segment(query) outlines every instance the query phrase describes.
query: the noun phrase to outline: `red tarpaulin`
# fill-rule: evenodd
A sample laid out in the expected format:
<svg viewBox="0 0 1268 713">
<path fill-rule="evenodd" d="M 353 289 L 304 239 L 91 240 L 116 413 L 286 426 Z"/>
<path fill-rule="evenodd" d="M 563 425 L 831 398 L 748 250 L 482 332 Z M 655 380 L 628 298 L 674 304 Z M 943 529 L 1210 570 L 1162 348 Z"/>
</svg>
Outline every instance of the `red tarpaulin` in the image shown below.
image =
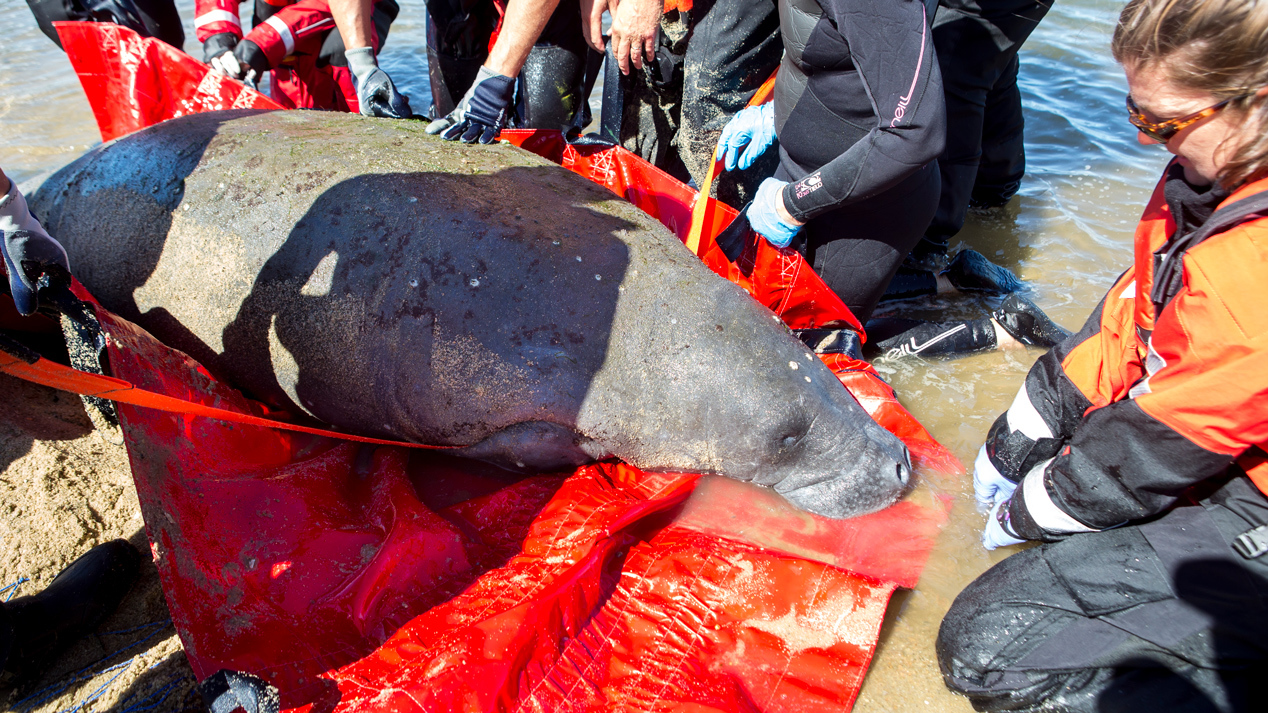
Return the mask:
<svg viewBox="0 0 1268 713">
<path fill-rule="evenodd" d="M 173 619 L 199 678 L 223 669 L 252 672 L 279 688 L 283 707 L 319 710 L 719 710 L 810 711 L 850 709 L 870 660 L 889 596 L 897 586 L 914 586 L 946 513 L 946 502 L 905 502 L 870 516 L 835 522 L 794 510 L 772 492 L 716 477 L 646 473 L 616 462 L 586 466 L 573 473 L 514 479 L 496 469 L 435 452 L 367 444 L 119 404 L 119 413 L 147 528 Z M 237 106 L 267 107 L 271 102 L 168 46 L 110 25 L 62 23 L 58 29 L 107 140 L 176 115 Z M 734 212 L 719 203 L 701 241 L 701 258 L 796 327 L 849 324 L 854 318 L 796 254 L 756 241 L 733 266 L 712 241 Z M 684 238 L 695 193 L 620 148 L 569 146 L 553 132 L 506 132 L 505 137 L 624 195 Z M 141 388 L 232 411 L 263 414 L 262 408 L 134 326 L 100 309 L 113 375 Z M 959 464 L 906 412 L 868 365 L 838 354 L 825 358 L 870 413 L 907 443 L 925 472 L 959 470 Z M 0 354 L 0 366 L 17 374 L 25 366 Z"/>
</svg>

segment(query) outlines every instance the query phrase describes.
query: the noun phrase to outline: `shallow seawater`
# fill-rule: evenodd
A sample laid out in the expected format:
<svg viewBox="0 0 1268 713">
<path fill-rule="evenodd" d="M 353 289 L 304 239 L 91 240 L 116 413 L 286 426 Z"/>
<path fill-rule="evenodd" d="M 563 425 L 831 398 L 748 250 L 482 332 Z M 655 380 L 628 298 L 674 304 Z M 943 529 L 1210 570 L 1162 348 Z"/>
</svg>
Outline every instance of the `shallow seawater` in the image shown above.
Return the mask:
<svg viewBox="0 0 1268 713">
<path fill-rule="evenodd" d="M 1056 5 L 1022 51 L 1022 84 L 1026 108 L 1028 174 L 1019 195 L 1003 208 L 973 214 L 957 239 L 1018 272 L 1031 286 L 1030 296 L 1066 328 L 1077 329 L 1117 275 L 1129 265 L 1131 232 L 1167 155 L 1156 147 L 1139 147 L 1122 108 L 1125 84 L 1107 49 L 1120 2 L 1109 0 L 1063 0 Z M 970 477 L 927 478 L 916 497 L 937 493 L 954 497 L 954 511 L 916 591 L 897 596 L 883 633 L 881 647 L 858 702 L 858 711 L 968 711 L 968 702 L 947 692 L 940 681 L 932 647 L 940 618 L 962 587 L 1009 552 L 986 553 L 977 540 L 984 518 L 972 504 Z M 0 166 L 20 183 L 62 166 L 100 140 L 92 116 L 67 59 L 38 30 L 24 2 L 0 2 L 0 23 L 8 32 L 5 52 L 0 54 Z M 969 467 L 993 419 L 1007 407 L 1038 351 L 981 354 L 956 360 L 884 362 L 878 365 L 910 410 Z M 429 107 L 422 2 L 405 2 L 380 60 L 420 113 Z M 976 297 L 903 304 L 900 310 L 918 316 L 980 316 L 990 304 Z M 186 24 L 186 50 L 201 57 L 192 29 L 193 1 L 177 2 Z"/>
</svg>

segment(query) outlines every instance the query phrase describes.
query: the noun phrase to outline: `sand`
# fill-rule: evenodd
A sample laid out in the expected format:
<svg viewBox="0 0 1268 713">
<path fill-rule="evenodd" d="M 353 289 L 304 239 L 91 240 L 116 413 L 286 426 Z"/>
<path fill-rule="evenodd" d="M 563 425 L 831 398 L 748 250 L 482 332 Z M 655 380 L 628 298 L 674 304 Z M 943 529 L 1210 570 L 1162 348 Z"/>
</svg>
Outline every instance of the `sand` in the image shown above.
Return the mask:
<svg viewBox="0 0 1268 713">
<path fill-rule="evenodd" d="M 0 523 L 0 587 L 23 582 L 0 597 L 35 595 L 74 559 L 96 545 L 118 538 L 127 539 L 145 554 L 139 580 L 113 616 L 95 633 L 76 643 L 48 669 L 43 677 L 14 690 L 0 690 L 0 708 L 24 713 L 63 711 L 205 711 L 195 687 L 195 680 L 172 625 L 154 565 L 149 558 L 140 510 L 124 447 L 107 442 L 92 426 L 78 397 L 0 375 L 0 508 L 4 508 Z"/>
</svg>

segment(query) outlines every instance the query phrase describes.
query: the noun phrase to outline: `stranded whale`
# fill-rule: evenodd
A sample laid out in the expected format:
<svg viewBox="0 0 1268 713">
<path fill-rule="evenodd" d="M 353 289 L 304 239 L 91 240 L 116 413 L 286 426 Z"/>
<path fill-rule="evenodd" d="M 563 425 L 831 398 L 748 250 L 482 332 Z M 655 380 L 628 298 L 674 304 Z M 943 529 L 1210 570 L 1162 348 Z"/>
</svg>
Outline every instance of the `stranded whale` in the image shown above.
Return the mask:
<svg viewBox="0 0 1268 713">
<path fill-rule="evenodd" d="M 603 188 L 510 145 L 459 146 L 425 136 L 418 124 L 321 112 L 232 112 L 193 115 L 158 125 L 97 148 L 46 180 L 31 205 L 68 250 L 74 272 L 101 302 L 258 399 L 354 433 L 465 447 L 461 453 L 523 471 L 552 470 L 613 456 L 645 469 L 715 473 L 772 486 L 795 504 L 815 513 L 841 518 L 885 507 L 902 495 L 911 467 L 902 443 L 872 420 L 821 362 L 743 290 L 712 273 L 660 224 Z"/>
</svg>

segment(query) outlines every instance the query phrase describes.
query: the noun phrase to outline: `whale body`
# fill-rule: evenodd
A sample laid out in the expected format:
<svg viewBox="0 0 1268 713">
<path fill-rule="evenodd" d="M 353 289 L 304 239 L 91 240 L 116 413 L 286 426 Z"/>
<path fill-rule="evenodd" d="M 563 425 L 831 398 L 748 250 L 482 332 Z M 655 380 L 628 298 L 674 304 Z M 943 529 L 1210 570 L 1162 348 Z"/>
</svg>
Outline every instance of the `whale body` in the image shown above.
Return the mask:
<svg viewBox="0 0 1268 713">
<path fill-rule="evenodd" d="M 67 249 L 74 273 L 104 306 L 200 361 L 216 376 L 273 406 L 357 434 L 463 447 L 458 453 L 524 472 L 557 470 L 613 456 L 643 469 L 712 473 L 771 486 L 804 510 L 841 518 L 880 509 L 898 499 L 907 485 L 911 463 L 902 443 L 872 420 L 829 370 L 766 309 L 702 264 L 667 229 L 629 203 L 561 167 L 508 144 L 458 146 L 423 134 L 420 124 L 322 112 L 230 112 L 193 115 L 163 123 L 98 147 L 46 180 L 31 198 L 32 207 Z"/>
</svg>

